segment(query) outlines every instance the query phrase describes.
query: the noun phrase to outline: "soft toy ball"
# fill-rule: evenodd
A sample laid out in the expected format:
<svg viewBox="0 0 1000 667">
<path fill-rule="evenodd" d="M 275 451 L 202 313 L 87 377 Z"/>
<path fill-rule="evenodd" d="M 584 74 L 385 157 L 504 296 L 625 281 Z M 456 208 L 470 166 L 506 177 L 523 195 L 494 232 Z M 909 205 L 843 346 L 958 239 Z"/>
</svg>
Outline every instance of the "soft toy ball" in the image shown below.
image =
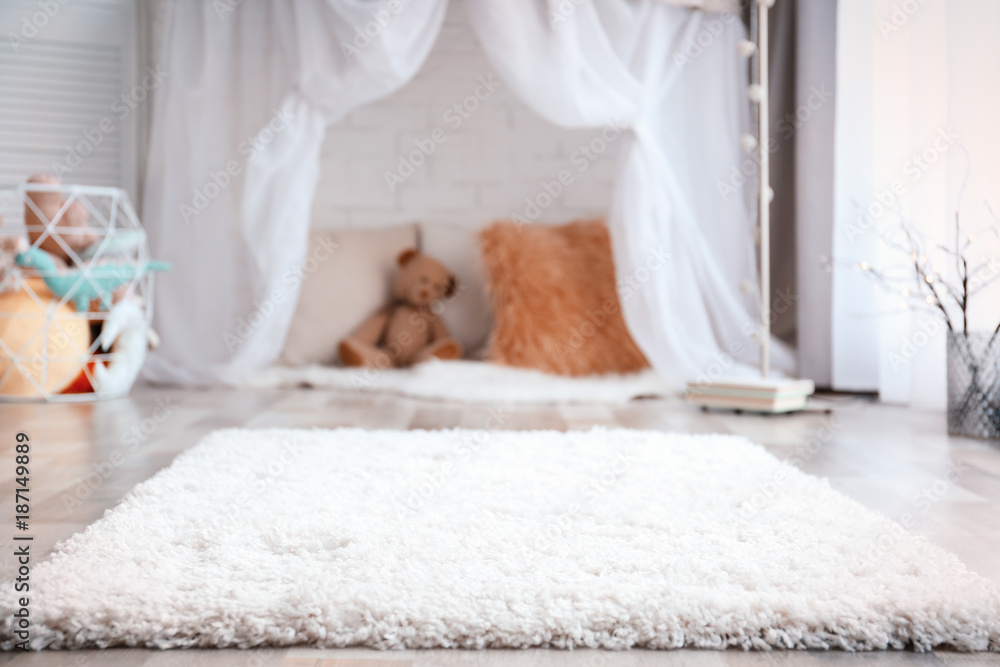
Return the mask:
<svg viewBox="0 0 1000 667">
<path fill-rule="evenodd" d="M 459 359 L 463 353 L 460 343 L 451 337 L 438 312 L 444 301 L 453 296 L 457 287 L 456 279 L 439 261 L 414 249 L 408 249 L 401 253 L 397 261 L 399 268 L 392 285 L 393 302 L 376 312 L 351 335 L 340 343 L 339 350 L 341 360 L 345 366 L 364 366 L 374 368 L 406 366 L 433 358 L 446 359 Z"/>
<path fill-rule="evenodd" d="M 42 397 L 39 387 L 49 394 L 59 393 L 73 382 L 84 366 L 91 338 L 88 322 L 70 305 L 57 306 L 58 301 L 40 279 L 28 279 L 28 286 L 35 294 L 35 299 L 26 289 L 0 294 L 0 340 L 19 359 L 17 365 L 4 349 L 0 347 L 0 395 L 26 397 Z"/>
</svg>

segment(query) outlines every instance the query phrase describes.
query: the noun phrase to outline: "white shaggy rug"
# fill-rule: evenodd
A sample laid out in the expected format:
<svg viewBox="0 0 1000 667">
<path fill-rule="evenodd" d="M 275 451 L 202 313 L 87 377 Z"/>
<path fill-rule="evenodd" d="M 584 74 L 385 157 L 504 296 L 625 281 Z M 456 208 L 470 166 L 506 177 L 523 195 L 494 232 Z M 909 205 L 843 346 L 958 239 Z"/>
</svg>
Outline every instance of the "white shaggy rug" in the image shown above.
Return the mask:
<svg viewBox="0 0 1000 667">
<path fill-rule="evenodd" d="M 380 370 L 323 366 L 292 367 L 274 366 L 263 370 L 246 381 L 246 386 L 261 388 L 287 388 L 305 386 L 324 389 L 344 389 L 370 393 L 393 393 L 416 398 L 454 401 L 464 403 L 546 404 L 594 403 L 599 404 L 622 404 L 639 397 L 660 396 L 672 393 L 663 380 L 650 370 L 639 373 L 570 377 L 479 361 L 448 361 L 432 360 L 409 368 Z"/>
<path fill-rule="evenodd" d="M 741 438 L 595 429 L 589 432 L 377 431 L 341 430 L 228 430 L 215 432 L 129 495 L 102 519 L 63 544 L 59 552 L 31 572 L 32 647 L 151 646 L 365 645 L 382 648 L 447 647 L 761 648 L 928 649 L 943 645 L 969 650 L 1000 650 L 1000 597 L 994 585 L 966 569 L 956 558 Z M 3 648 L 11 648 L 12 586 L 2 588 Z"/>
</svg>

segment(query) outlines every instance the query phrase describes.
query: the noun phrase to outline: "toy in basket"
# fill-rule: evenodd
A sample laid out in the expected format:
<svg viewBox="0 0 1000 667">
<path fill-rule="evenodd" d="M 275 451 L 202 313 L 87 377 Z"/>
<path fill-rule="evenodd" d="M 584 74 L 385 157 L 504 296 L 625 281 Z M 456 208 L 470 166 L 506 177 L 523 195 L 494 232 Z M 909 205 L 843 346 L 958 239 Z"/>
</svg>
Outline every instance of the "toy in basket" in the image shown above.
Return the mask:
<svg viewBox="0 0 1000 667">
<path fill-rule="evenodd" d="M 53 293 L 57 296 L 74 302 L 78 312 L 86 312 L 90 307 L 91 301 L 98 300 L 102 309 L 107 310 L 111 305 L 113 291 L 127 284 L 146 271 L 169 271 L 170 265 L 162 262 L 148 262 L 138 267 L 120 263 L 102 264 L 82 270 L 58 269 L 52 257 L 39 248 L 30 248 L 16 256 L 15 261 L 17 265 L 26 268 L 33 268 Z"/>
<path fill-rule="evenodd" d="M 131 389 L 155 335 L 151 330 L 153 273 L 170 269 L 167 264 L 150 260 L 145 234 L 124 191 L 117 188 L 60 184 L 54 176 L 40 173 L 21 186 L 0 188 L 0 400 L 89 400 L 122 396 Z"/>
</svg>

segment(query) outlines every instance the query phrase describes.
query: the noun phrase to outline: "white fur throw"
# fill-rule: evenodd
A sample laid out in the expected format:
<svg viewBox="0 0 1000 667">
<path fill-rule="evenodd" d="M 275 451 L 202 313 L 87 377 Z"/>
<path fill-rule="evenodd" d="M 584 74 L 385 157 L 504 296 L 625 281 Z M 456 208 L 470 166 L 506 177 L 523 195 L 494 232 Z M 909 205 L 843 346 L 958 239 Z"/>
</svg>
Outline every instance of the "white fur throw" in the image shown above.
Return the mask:
<svg viewBox="0 0 1000 667">
<path fill-rule="evenodd" d="M 258 388 L 272 388 L 306 386 L 322 389 L 342 389 L 370 393 L 392 393 L 417 398 L 454 401 L 462 403 L 529 404 L 547 405 L 580 403 L 621 404 L 642 396 L 663 396 L 671 393 L 664 381 L 652 370 L 629 374 L 612 374 L 578 377 L 556 375 L 530 369 L 517 368 L 480 361 L 446 361 L 432 360 L 409 368 L 377 370 L 373 369 L 324 366 L 292 367 L 276 366 L 265 369 L 249 379 L 246 385 Z"/>
</svg>

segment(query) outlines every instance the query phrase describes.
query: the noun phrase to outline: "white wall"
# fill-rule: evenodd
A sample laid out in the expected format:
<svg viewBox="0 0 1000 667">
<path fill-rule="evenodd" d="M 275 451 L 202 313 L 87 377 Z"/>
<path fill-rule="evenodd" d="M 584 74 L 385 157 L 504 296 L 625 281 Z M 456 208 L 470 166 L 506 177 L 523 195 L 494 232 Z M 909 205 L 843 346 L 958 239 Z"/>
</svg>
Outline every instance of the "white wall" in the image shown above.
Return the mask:
<svg viewBox="0 0 1000 667">
<path fill-rule="evenodd" d="M 604 213 L 609 205 L 616 160 L 614 144 L 583 172 L 572 160 L 575 150 L 599 136 L 601 129 L 567 130 L 550 125 L 517 100 L 503 84 L 491 93 L 480 81 L 500 81 L 489 64 L 468 21 L 463 1 L 451 3 L 439 40 L 418 77 L 395 94 L 363 108 L 329 129 L 322 153 L 321 175 L 313 210 L 313 226 L 329 228 L 383 226 L 412 221 L 444 222 L 478 227 L 496 219 L 526 214 L 526 198 L 546 200 L 544 182 L 557 181 L 560 171 L 569 170 L 574 180 L 537 218 L 542 221 L 559 222 Z M 384 174 L 398 169 L 400 158 L 417 150 L 414 140 L 432 144 L 434 131 L 443 140 L 421 166 L 392 192 Z M 464 119 L 452 107 L 465 101 L 471 110 Z M 486 99 L 480 103 L 474 98 L 477 90 Z"/>
<path fill-rule="evenodd" d="M 994 114 L 1000 95 L 996 74 L 1000 56 L 996 35 L 1000 27 L 1000 8 L 994 0 L 949 0 L 933 3 L 899 3 L 894 0 L 840 0 L 838 7 L 838 61 L 834 255 L 843 263 L 865 261 L 881 270 L 910 272 L 910 257 L 878 242 L 893 229 L 896 212 L 927 238 L 929 267 L 940 269 L 940 279 L 958 282 L 953 260 L 934 248 L 933 243 L 955 245 L 954 214 L 960 211 L 965 236 L 990 225 L 993 219 L 986 204 L 1000 211 L 996 185 L 1000 177 L 1000 132 Z M 833 274 L 833 382 L 836 389 L 878 389 L 882 400 L 938 409 L 945 406 L 945 334 L 932 309 L 907 305 L 901 290 L 914 286 L 900 283 L 891 295 L 856 270 L 844 269 Z M 1000 318 L 1000 282 L 971 301 L 969 331 L 992 331 Z M 970 267 L 993 258 L 1000 265 L 1000 243 L 989 234 L 979 234 L 968 252 Z M 984 277 L 997 276 L 996 268 L 986 268 Z"/>
</svg>

